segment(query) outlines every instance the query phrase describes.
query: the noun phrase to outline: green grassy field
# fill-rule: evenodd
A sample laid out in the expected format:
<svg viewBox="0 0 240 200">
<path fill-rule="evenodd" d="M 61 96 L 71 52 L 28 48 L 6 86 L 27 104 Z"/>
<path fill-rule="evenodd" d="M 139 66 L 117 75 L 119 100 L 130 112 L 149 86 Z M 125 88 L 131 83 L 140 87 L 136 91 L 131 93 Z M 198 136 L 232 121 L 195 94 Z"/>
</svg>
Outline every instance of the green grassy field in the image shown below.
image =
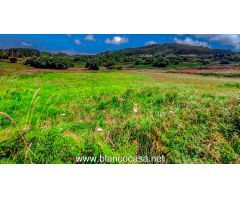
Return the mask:
<svg viewBox="0 0 240 200">
<path fill-rule="evenodd" d="M 7 74 L 20 72 L 20 71 L 32 68 L 32 67 L 20 64 L 16 64 L 8 63 L 6 61 L 4 62 L 0 62 L 0 74 Z"/>
<path fill-rule="evenodd" d="M 108 71 L 73 73 L 58 73 L 52 72 L 0 75 L 0 112 L 4 112 L 16 122 L 15 124 L 5 117 L 0 115 L 0 163 L 74 163 L 74 156 L 134 156 L 139 155 L 144 156 L 165 155 L 167 163 L 239 163 L 240 147 L 240 93 L 239 88 L 240 78 L 230 78 L 168 73 L 164 73 L 158 70 L 148 70 L 132 71 Z M 21 136 L 23 136 L 27 145 L 25 145 Z"/>
<path fill-rule="evenodd" d="M 74 65 L 74 67 L 83 68 L 85 68 L 86 63 L 82 62 L 75 62 Z"/>
</svg>

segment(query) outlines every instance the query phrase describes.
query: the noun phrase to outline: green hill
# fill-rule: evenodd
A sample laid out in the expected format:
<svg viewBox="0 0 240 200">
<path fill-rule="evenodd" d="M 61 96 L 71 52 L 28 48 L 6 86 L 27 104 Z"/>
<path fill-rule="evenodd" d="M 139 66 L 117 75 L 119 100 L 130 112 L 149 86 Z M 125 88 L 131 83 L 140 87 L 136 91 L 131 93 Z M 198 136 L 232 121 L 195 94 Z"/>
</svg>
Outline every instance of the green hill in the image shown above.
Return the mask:
<svg viewBox="0 0 240 200">
<path fill-rule="evenodd" d="M 168 54 L 183 55 L 193 54 L 200 55 L 214 54 L 223 53 L 234 53 L 234 52 L 230 50 L 218 49 L 212 49 L 207 47 L 197 46 L 193 46 L 182 44 L 170 43 L 172 44 L 156 44 L 135 48 L 129 48 L 115 51 L 111 51 L 105 52 L 102 54 L 117 53 L 123 54 L 126 56 L 139 55 L 143 54 L 144 55 L 164 55 Z"/>
</svg>

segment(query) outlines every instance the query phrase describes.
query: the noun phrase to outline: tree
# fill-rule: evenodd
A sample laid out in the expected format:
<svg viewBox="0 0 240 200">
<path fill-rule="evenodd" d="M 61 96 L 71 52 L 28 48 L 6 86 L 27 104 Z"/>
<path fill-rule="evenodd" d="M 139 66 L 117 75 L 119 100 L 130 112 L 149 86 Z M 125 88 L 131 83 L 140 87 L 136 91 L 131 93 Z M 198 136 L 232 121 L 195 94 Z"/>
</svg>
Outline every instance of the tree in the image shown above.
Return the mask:
<svg viewBox="0 0 240 200">
<path fill-rule="evenodd" d="M 206 65 L 210 64 L 210 61 L 206 59 L 202 58 L 201 57 L 200 62 L 202 65 Z"/>
<path fill-rule="evenodd" d="M 230 62 L 228 60 L 224 59 L 222 60 L 221 60 L 220 64 L 230 64 Z"/>
<path fill-rule="evenodd" d="M 86 68 L 88 68 L 90 70 L 99 70 L 99 61 L 95 59 L 93 59 L 89 60 L 86 64 Z"/>
<path fill-rule="evenodd" d="M 63 70 L 73 66 L 73 63 L 68 58 L 62 57 L 48 57 L 50 56 L 42 57 L 35 57 L 35 56 L 31 58 L 27 60 L 26 60 L 25 64 L 28 65 L 38 68 L 51 69 L 58 69 Z"/>
<path fill-rule="evenodd" d="M 155 58 L 155 60 L 153 62 L 153 66 L 157 67 L 162 68 L 166 67 L 169 63 L 169 60 L 167 58 L 163 57 L 159 57 Z"/>
<path fill-rule="evenodd" d="M 108 61 L 104 63 L 104 65 L 106 68 L 110 68 L 114 67 L 115 63 L 112 61 Z"/>
<path fill-rule="evenodd" d="M 6 54 L 5 50 L 2 50 L 1 48 L 0 53 L 0 59 L 9 59 L 8 55 Z"/>
<path fill-rule="evenodd" d="M 143 65 L 144 63 L 144 62 L 141 58 L 137 58 L 135 62 L 135 65 Z"/>
<path fill-rule="evenodd" d="M 5 49 L 5 53 L 10 57 L 17 57 L 17 58 L 21 57 L 25 57 L 40 56 L 40 51 L 35 49 L 29 48 L 12 48 L 8 49 Z"/>
<path fill-rule="evenodd" d="M 17 58 L 15 57 L 10 57 L 9 59 L 10 63 L 17 63 Z"/>
</svg>

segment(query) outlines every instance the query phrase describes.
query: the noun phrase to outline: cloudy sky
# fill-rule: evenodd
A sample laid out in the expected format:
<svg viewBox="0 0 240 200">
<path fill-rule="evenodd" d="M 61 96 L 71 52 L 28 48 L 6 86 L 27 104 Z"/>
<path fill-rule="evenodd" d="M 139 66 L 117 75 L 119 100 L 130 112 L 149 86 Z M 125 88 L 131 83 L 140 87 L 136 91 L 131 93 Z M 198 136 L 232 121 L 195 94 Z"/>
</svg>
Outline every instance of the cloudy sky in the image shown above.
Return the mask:
<svg viewBox="0 0 240 200">
<path fill-rule="evenodd" d="M 27 35 L 25 34 L 11 35 L 0 35 L 0 48 L 21 47 L 27 47 L 39 49 L 40 51 L 59 52 L 63 52 L 69 54 L 77 54 L 82 53 L 93 54 L 98 53 L 109 50 L 115 50 L 125 48 L 133 47 L 137 47 L 146 45 L 166 43 L 177 43 L 190 45 L 195 46 L 203 46 L 213 48 L 218 48 L 231 49 L 235 51 L 240 51 L 240 35 L 234 34 L 227 34 L 229 35 L 221 34 L 198 35 L 184 34 L 179 35 L 169 34 L 111 34 L 113 35 L 105 34 L 100 34 L 96 35 L 90 34 L 36 34 Z"/>
</svg>

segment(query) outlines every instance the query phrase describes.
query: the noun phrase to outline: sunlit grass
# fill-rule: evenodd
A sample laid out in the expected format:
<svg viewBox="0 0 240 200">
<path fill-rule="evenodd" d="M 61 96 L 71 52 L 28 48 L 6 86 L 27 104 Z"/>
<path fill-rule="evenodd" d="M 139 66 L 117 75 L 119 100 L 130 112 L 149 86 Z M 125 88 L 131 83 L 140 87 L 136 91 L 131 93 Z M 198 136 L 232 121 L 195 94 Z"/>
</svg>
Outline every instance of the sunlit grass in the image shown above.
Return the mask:
<svg viewBox="0 0 240 200">
<path fill-rule="evenodd" d="M 0 75 L 2 74 L 6 74 L 19 72 L 26 69 L 33 68 L 22 64 L 18 64 L 14 63 L 15 64 L 9 63 L 8 64 L 5 60 L 5 62 L 0 62 Z"/>
<path fill-rule="evenodd" d="M 87 155 L 95 156 L 104 155 L 108 156 L 117 155 L 165 155 L 168 163 L 236 163 L 240 153 L 239 125 L 240 123 L 239 88 L 230 86 L 226 83 L 238 82 L 238 79 L 209 77 L 166 73 L 150 71 L 109 71 L 107 72 L 63 73 L 42 73 L 0 76 L 0 110 L 8 114 L 18 123 L 22 131 L 25 127 L 30 105 L 35 92 L 39 89 L 33 111 L 25 135 L 27 141 L 31 146 L 30 153 L 33 163 L 74 163 L 73 156 Z M 0 117 L 0 163 L 18 163 L 29 162 L 25 157 L 25 149 L 14 128 L 9 121 Z"/>
</svg>

